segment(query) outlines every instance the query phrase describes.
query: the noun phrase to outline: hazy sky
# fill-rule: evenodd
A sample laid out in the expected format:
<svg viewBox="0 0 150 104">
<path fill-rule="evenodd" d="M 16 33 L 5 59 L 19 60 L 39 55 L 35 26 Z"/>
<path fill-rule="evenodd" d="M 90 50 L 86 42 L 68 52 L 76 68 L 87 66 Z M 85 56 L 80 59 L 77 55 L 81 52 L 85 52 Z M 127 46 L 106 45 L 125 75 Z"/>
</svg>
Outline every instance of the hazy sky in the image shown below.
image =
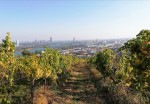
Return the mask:
<svg viewBox="0 0 150 104">
<path fill-rule="evenodd" d="M 77 40 L 94 39 L 99 39 L 122 38 L 129 38 L 134 37 L 138 34 L 140 30 L 145 29 L 150 29 L 150 0 L 0 0 L 0 40 L 4 37 L 6 32 L 10 32 L 13 40 L 25 41 L 40 40 L 49 40 L 50 36 L 52 36 L 54 40 L 72 40 L 75 36 Z"/>
</svg>

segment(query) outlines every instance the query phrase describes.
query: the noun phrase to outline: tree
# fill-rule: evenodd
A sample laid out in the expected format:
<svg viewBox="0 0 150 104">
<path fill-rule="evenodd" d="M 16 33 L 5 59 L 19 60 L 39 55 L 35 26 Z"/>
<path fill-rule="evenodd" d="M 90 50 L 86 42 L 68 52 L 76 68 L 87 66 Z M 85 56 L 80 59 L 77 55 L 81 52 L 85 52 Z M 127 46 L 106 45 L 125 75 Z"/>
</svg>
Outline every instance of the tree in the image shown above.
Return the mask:
<svg viewBox="0 0 150 104">
<path fill-rule="evenodd" d="M 105 76 L 108 76 L 114 71 L 113 68 L 115 60 L 115 54 L 113 50 L 109 49 L 107 49 L 103 50 L 103 51 L 98 53 L 96 56 L 96 58 L 95 63 L 100 72 Z"/>
<path fill-rule="evenodd" d="M 4 49 L 5 53 L 9 53 L 7 52 L 13 53 L 15 49 L 15 45 L 12 41 L 11 43 L 10 32 L 5 33 L 7 34 L 5 38 L 4 40 L 3 38 L 2 48 Z"/>
<path fill-rule="evenodd" d="M 23 56 L 31 56 L 33 54 L 27 50 L 23 50 L 22 53 Z"/>
<path fill-rule="evenodd" d="M 136 38 L 130 40 L 126 43 L 125 44 L 121 49 L 126 51 L 129 57 L 129 61 L 132 66 L 134 69 L 134 75 L 133 82 L 134 80 L 133 86 L 137 89 L 141 91 L 142 91 L 147 88 L 150 88 L 150 30 L 142 30 L 136 37 Z"/>
<path fill-rule="evenodd" d="M 115 65 L 116 68 L 115 75 L 117 83 L 117 84 L 120 83 L 124 84 L 124 85 L 129 87 L 130 86 L 132 82 L 131 83 L 133 76 L 133 68 L 130 63 L 129 60 L 128 53 L 127 55 L 126 51 L 119 51 L 119 54 L 117 56 L 117 61 L 116 59 L 117 63 Z"/>
<path fill-rule="evenodd" d="M 14 74 L 16 66 L 16 61 L 14 57 L 14 54 L 15 46 L 13 42 L 11 42 L 10 33 L 8 32 L 5 38 L 4 40 L 3 38 L 3 42 L 1 47 L 0 58 L 0 73 L 1 71 L 0 79 L 1 77 L 0 81 L 1 92 L 3 92 L 2 100 L 1 101 L 3 102 L 0 102 L 1 103 L 11 103 L 11 91 L 12 91 L 11 87 L 13 86 Z"/>
</svg>

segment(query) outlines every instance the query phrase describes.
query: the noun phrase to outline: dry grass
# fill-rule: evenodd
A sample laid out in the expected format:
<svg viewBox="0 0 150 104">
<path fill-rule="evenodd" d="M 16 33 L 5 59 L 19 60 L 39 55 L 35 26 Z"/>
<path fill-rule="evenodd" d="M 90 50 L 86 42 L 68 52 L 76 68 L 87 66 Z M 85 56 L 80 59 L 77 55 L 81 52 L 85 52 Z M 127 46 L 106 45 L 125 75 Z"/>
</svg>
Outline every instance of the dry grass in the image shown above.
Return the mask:
<svg viewBox="0 0 150 104">
<path fill-rule="evenodd" d="M 47 87 L 44 88 L 44 86 L 40 86 L 42 87 L 39 87 L 35 90 L 34 95 L 34 104 L 66 104 L 63 102 L 65 102 L 63 98 L 61 96 L 55 95 L 57 94 L 52 91 L 54 90 L 52 90 Z M 45 92 L 44 90 L 45 88 Z"/>
<path fill-rule="evenodd" d="M 46 96 L 42 94 L 37 94 L 34 100 L 34 104 L 48 104 L 48 100 Z"/>
<path fill-rule="evenodd" d="M 95 78 L 93 79 L 98 80 L 102 75 L 96 68 L 92 68 L 90 71 L 92 78 Z"/>
<path fill-rule="evenodd" d="M 45 87 L 43 86 L 38 88 L 37 88 L 34 93 L 34 104 L 52 104 L 52 93 L 49 89 L 48 91 L 48 87 L 43 88 Z M 45 92 L 44 90 L 45 88 Z"/>
<path fill-rule="evenodd" d="M 108 77 L 101 79 L 102 75 L 101 74 L 96 68 L 93 68 L 90 70 L 93 81 L 94 82 L 95 80 L 95 86 L 96 86 L 98 90 L 100 95 L 101 95 L 104 100 L 106 104 L 108 103 L 113 104 L 150 104 L 149 98 L 144 96 L 138 92 L 131 92 L 127 87 L 122 84 L 115 85 L 112 80 Z M 147 93 L 146 95 L 148 95 Z"/>
</svg>

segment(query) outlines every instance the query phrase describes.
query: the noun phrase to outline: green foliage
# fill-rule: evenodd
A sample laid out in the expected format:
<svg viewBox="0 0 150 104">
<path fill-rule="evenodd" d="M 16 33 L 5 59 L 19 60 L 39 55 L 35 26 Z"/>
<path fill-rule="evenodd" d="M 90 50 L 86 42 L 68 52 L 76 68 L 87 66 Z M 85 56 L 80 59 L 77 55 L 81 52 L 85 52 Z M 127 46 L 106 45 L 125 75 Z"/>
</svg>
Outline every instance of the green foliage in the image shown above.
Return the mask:
<svg viewBox="0 0 150 104">
<path fill-rule="evenodd" d="M 96 65 L 96 59 L 98 59 L 94 56 L 88 59 L 88 63 L 90 66 L 91 67 L 95 67 Z"/>
<path fill-rule="evenodd" d="M 22 53 L 23 56 L 31 56 L 33 54 L 27 50 L 23 50 Z"/>
<path fill-rule="evenodd" d="M 132 87 L 135 87 L 137 90 L 142 91 L 145 89 L 149 89 L 150 87 L 150 82 L 149 84 L 150 78 L 150 30 L 142 30 L 137 36 L 135 39 L 130 40 L 126 43 L 125 44 L 122 48 L 122 50 L 126 50 L 126 51 L 128 54 L 129 59 L 129 63 L 130 63 L 134 70 L 133 69 L 134 73 L 134 77 L 133 80 Z"/>
<path fill-rule="evenodd" d="M 121 47 L 115 54 L 112 50 L 108 49 L 104 50 L 100 52 L 95 56 L 90 59 L 89 62 L 90 63 L 92 67 L 97 67 L 97 68 L 102 75 L 101 79 L 100 77 L 99 79 L 100 83 L 99 84 L 99 89 L 100 87 L 103 91 L 105 88 L 105 94 L 110 94 L 114 95 L 111 97 L 118 96 L 115 98 L 111 99 L 110 101 L 114 100 L 116 102 L 120 101 L 115 99 L 121 96 L 122 99 L 124 95 L 125 100 L 120 100 L 122 103 L 127 102 L 132 103 L 139 102 L 144 104 L 148 104 L 149 100 L 150 83 L 150 30 L 143 30 L 135 37 L 137 38 L 132 39 L 125 43 L 123 47 Z M 135 98 L 138 100 L 134 101 L 130 100 Z"/>
<path fill-rule="evenodd" d="M 142 30 L 137 36 L 136 38 L 130 40 L 122 47 L 121 47 L 117 53 L 117 55 L 111 50 L 110 49 L 106 49 L 100 52 L 94 57 L 89 60 L 89 61 L 92 65 L 96 66 L 99 71 L 101 72 L 104 77 L 108 77 L 112 79 L 115 83 L 113 84 L 117 84 L 121 83 L 128 87 L 135 89 L 139 91 L 144 91 L 150 89 L 150 82 L 149 84 L 150 78 L 150 30 Z"/>
<path fill-rule="evenodd" d="M 11 98 L 11 91 L 12 91 L 11 87 L 12 87 L 14 83 L 13 84 L 15 70 L 16 66 L 15 63 L 16 65 L 16 61 L 14 57 L 14 51 L 15 47 L 14 43 L 11 42 L 10 37 L 10 33 L 7 33 L 7 34 L 4 40 L 3 41 L 1 48 L 0 57 L 0 93 L 1 91 L 3 96 L 0 99 L 1 102 L 0 103 L 10 104 Z"/>
<path fill-rule="evenodd" d="M 129 54 L 131 58 L 130 60 L 132 64 L 133 67 L 137 69 L 142 71 L 143 70 L 149 70 L 150 68 L 150 30 L 142 30 L 137 36 L 137 38 L 131 40 L 126 43 L 125 44 L 122 48 L 128 51 L 128 55 Z"/>
<path fill-rule="evenodd" d="M 7 32 L 7 34 L 5 38 L 4 40 L 3 38 L 2 48 L 5 52 L 6 53 L 11 52 L 9 53 L 13 53 L 15 49 L 15 45 L 12 41 L 11 43 L 10 32 Z"/>
<path fill-rule="evenodd" d="M 119 83 L 123 83 L 124 85 L 129 87 L 131 85 L 131 81 L 134 76 L 133 75 L 133 68 L 129 62 L 129 58 L 126 52 L 127 51 L 122 51 L 121 50 L 120 55 L 117 56 L 117 63 L 115 65 L 116 69 L 115 73 L 116 81 Z"/>
<path fill-rule="evenodd" d="M 107 49 L 103 50 L 103 51 L 98 53 L 96 56 L 96 58 L 95 63 L 97 67 L 104 76 L 108 76 L 109 75 L 114 71 L 113 68 L 115 58 L 115 54 L 113 50 L 109 49 Z"/>
</svg>

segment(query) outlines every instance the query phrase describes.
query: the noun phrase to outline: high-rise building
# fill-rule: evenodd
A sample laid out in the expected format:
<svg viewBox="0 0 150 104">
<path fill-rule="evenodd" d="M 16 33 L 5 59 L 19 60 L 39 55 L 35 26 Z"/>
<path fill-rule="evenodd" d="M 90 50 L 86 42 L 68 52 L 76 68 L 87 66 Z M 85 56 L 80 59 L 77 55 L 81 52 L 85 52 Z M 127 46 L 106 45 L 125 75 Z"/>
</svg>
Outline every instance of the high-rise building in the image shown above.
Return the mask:
<svg viewBox="0 0 150 104">
<path fill-rule="evenodd" d="M 73 39 L 73 42 L 75 42 L 75 36 Z"/>
<path fill-rule="evenodd" d="M 52 44 L 52 37 L 50 37 L 50 41 Z"/>
<path fill-rule="evenodd" d="M 16 41 L 16 46 L 19 46 L 19 40 Z"/>
</svg>

